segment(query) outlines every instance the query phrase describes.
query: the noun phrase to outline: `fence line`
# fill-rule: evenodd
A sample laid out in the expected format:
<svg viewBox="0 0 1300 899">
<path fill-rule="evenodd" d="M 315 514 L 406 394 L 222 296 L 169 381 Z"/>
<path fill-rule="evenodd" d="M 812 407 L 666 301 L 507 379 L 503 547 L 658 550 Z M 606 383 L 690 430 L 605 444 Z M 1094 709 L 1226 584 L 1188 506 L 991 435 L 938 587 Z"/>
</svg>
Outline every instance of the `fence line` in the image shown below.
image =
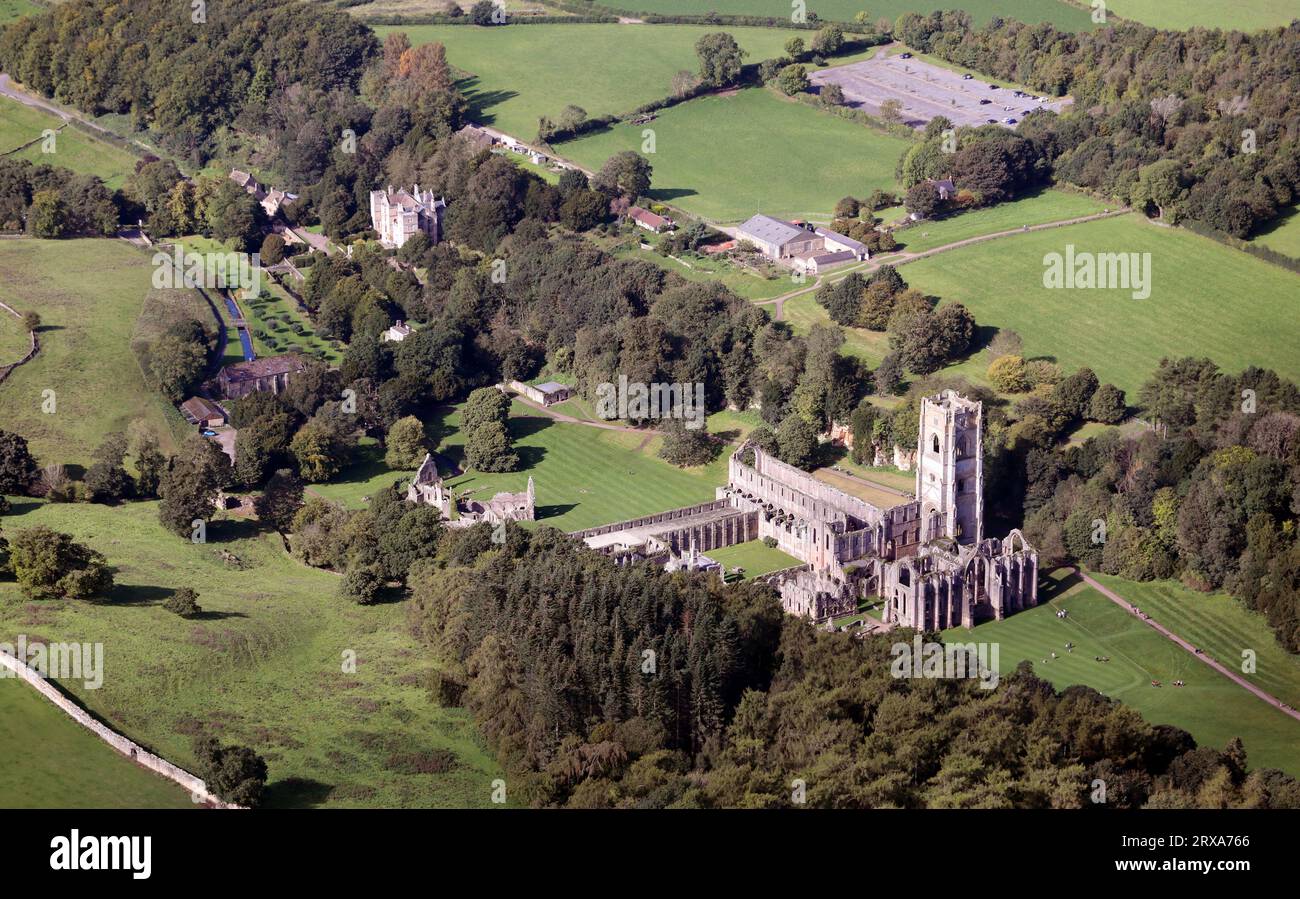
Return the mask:
<svg viewBox="0 0 1300 899">
<path fill-rule="evenodd" d="M 46 698 L 80 724 L 130 760 L 180 785 L 197 801 L 220 808 L 236 809 L 242 806 L 224 802 L 208 790 L 203 780 L 142 747 L 99 721 L 24 662 L 4 651 L 0 651 L 0 664 L 30 684 Z"/>
</svg>

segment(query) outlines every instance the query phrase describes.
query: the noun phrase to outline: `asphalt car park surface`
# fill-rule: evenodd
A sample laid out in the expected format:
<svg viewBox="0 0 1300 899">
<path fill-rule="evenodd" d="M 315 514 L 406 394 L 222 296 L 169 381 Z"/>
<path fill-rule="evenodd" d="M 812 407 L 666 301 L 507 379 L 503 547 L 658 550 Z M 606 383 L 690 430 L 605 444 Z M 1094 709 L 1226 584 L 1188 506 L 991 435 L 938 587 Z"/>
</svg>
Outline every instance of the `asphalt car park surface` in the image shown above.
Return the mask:
<svg viewBox="0 0 1300 899">
<path fill-rule="evenodd" d="M 846 103 L 877 116 L 884 102 L 893 98 L 902 102 L 902 121 L 911 127 L 922 128 L 932 118 L 943 115 L 959 126 L 985 125 L 991 119 L 1010 128 L 1035 108 L 1048 108 L 1060 113 L 1070 102 L 1069 98 L 1043 98 L 1041 103 L 1029 95 L 1016 96 L 1016 90 L 962 74 L 917 59 L 898 56 L 882 56 L 846 65 L 813 71 L 809 76 L 813 85 L 838 84 L 844 92 Z"/>
</svg>

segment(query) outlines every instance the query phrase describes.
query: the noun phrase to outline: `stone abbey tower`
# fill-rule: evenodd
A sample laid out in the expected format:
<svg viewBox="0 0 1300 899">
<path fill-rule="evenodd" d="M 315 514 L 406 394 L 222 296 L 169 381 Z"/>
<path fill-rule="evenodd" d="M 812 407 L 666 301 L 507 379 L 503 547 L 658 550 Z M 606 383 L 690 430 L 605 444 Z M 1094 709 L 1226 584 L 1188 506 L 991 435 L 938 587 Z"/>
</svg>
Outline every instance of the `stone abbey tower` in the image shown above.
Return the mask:
<svg viewBox="0 0 1300 899">
<path fill-rule="evenodd" d="M 728 484 L 717 489 L 715 501 L 576 532 L 572 535 L 624 562 L 648 561 L 673 566 L 679 558 L 696 565 L 701 553 L 755 539 L 767 539 L 802 564 L 761 576 L 778 589 L 785 611 L 820 621 L 855 612 L 863 599 L 882 598 L 881 625 L 937 630 L 1001 618 L 1037 604 L 1038 553 L 1016 529 L 1001 538 L 986 538 L 983 531 L 982 404 L 950 390 L 922 398 L 918 434 L 916 496 L 887 508 L 876 507 L 774 457 L 747 441 L 730 457 Z"/>
<path fill-rule="evenodd" d="M 923 541 L 949 536 L 962 545 L 978 544 L 983 538 L 983 494 L 981 404 L 949 391 L 933 397 L 922 397 L 917 452 L 915 497 L 920 503 L 924 528 Z"/>
</svg>

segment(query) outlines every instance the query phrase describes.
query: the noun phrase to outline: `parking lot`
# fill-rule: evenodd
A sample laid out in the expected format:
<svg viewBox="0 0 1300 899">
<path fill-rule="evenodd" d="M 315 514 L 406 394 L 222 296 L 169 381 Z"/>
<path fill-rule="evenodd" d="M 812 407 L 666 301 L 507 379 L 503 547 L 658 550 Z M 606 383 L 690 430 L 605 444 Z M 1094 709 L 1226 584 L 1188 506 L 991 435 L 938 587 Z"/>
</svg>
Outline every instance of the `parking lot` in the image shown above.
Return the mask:
<svg viewBox="0 0 1300 899">
<path fill-rule="evenodd" d="M 840 85 L 848 105 L 862 109 L 872 115 L 879 115 L 881 105 L 888 100 L 897 98 L 902 104 L 902 121 L 913 128 L 923 128 L 930 119 L 943 114 L 957 126 L 985 125 L 989 120 L 1012 127 L 1032 109 L 1043 107 L 1060 113 L 1069 103 L 1069 98 L 1037 101 L 1030 95 L 1016 96 L 1015 90 L 955 72 L 921 60 L 894 55 L 878 57 L 846 65 L 813 71 L 809 77 L 815 86 L 833 83 Z"/>
</svg>

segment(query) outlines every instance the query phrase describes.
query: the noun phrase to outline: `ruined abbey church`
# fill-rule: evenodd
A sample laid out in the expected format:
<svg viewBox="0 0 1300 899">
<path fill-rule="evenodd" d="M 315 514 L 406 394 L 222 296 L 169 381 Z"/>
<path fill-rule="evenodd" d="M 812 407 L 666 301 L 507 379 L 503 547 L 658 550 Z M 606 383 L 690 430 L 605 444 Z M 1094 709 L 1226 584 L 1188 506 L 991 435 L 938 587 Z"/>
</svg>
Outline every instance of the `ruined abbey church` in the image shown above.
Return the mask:
<svg viewBox="0 0 1300 899">
<path fill-rule="evenodd" d="M 860 600 L 872 597 L 884 598 L 883 623 L 929 630 L 972 625 L 1037 605 L 1037 552 L 1016 529 L 1002 539 L 984 536 L 981 404 L 947 391 L 921 400 L 914 499 L 884 510 L 824 483 L 746 443 L 729 460 L 729 479 L 712 502 L 578 532 L 575 536 L 623 561 L 648 561 L 680 568 L 716 548 L 769 537 L 803 564 L 762 577 L 778 588 L 786 611 L 821 621 L 856 611 Z"/>
</svg>

